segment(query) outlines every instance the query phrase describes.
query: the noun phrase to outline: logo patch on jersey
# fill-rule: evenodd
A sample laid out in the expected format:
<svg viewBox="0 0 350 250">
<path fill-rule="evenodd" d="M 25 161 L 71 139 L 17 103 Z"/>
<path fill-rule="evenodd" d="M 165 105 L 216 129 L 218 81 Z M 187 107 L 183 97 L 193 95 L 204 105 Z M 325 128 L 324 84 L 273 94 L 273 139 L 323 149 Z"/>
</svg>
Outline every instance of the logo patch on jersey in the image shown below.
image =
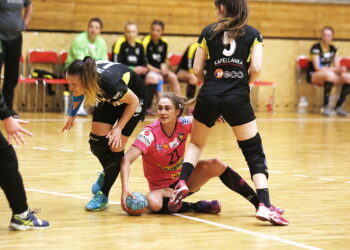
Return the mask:
<svg viewBox="0 0 350 250">
<path fill-rule="evenodd" d="M 161 144 L 156 144 L 156 147 L 157 151 L 162 151 L 162 149 L 163 149 Z"/>
<path fill-rule="evenodd" d="M 178 133 L 178 140 L 183 141 L 184 137 L 184 133 Z"/>
<path fill-rule="evenodd" d="M 158 61 L 156 62 L 161 62 L 161 56 L 162 55 L 158 54 L 153 53 L 152 56 L 153 60 Z"/>
<path fill-rule="evenodd" d="M 242 67 L 243 63 L 242 60 L 235 58 L 221 58 L 217 60 L 214 63 L 215 66 L 222 65 L 230 65 Z"/>
<path fill-rule="evenodd" d="M 227 78 L 237 78 L 241 79 L 245 76 L 244 75 L 242 71 L 225 71 L 224 73 L 224 77 Z"/>
<path fill-rule="evenodd" d="M 140 55 L 140 49 L 138 48 L 135 49 L 135 54 L 138 55 Z"/>
<path fill-rule="evenodd" d="M 215 78 L 219 79 L 223 78 L 224 74 L 224 71 L 221 69 L 219 68 L 215 70 L 214 74 Z"/>
<path fill-rule="evenodd" d="M 150 146 L 154 140 L 153 132 L 152 134 L 151 132 L 147 130 L 143 130 L 137 137 L 136 139 L 140 141 L 145 145 L 146 145 L 146 147 Z"/>
<path fill-rule="evenodd" d="M 132 55 L 129 55 L 127 58 L 128 62 L 131 63 L 137 64 L 137 60 L 138 61 L 136 56 Z"/>
<path fill-rule="evenodd" d="M 161 54 L 163 52 L 164 48 L 163 46 L 158 46 L 158 50 Z"/>
<path fill-rule="evenodd" d="M 317 48 L 314 48 L 312 51 L 313 54 L 319 54 L 320 52 L 321 51 Z"/>
<path fill-rule="evenodd" d="M 185 117 L 181 117 L 180 120 L 182 124 L 187 125 L 185 124 L 190 124 L 191 122 L 191 120 L 190 119 Z"/>
<path fill-rule="evenodd" d="M 164 144 L 163 147 L 166 151 L 167 150 L 169 149 L 169 145 L 168 144 Z"/>
<path fill-rule="evenodd" d="M 179 138 L 175 138 L 172 142 L 169 143 L 170 148 L 174 148 L 178 146 L 180 144 L 178 140 L 177 139 Z"/>
</svg>

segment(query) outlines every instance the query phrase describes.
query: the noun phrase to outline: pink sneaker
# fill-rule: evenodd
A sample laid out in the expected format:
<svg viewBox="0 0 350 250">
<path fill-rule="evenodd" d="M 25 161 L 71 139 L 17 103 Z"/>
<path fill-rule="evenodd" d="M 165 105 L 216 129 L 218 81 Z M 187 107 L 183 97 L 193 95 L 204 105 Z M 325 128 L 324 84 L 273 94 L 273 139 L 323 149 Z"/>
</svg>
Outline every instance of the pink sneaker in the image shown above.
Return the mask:
<svg viewBox="0 0 350 250">
<path fill-rule="evenodd" d="M 168 205 L 168 210 L 171 212 L 176 212 L 181 208 L 182 204 L 182 199 L 186 198 L 188 196 L 189 190 L 184 180 L 180 180 L 176 186 L 174 191 L 171 197 L 170 198 Z"/>
<path fill-rule="evenodd" d="M 271 204 L 270 209 L 269 207 L 270 211 L 275 211 L 280 214 L 282 214 L 280 215 L 284 214 L 285 210 L 282 209 L 274 206 L 274 205 Z"/>
<path fill-rule="evenodd" d="M 262 221 L 268 221 L 272 224 L 276 225 L 285 226 L 289 224 L 288 220 L 282 217 L 282 215 L 276 211 L 271 211 L 271 208 L 267 208 L 263 203 L 260 203 L 259 206 L 258 210 L 256 213 L 256 218 Z"/>
<path fill-rule="evenodd" d="M 221 211 L 221 205 L 219 201 L 215 200 L 209 202 L 209 201 L 202 200 L 195 203 L 195 209 L 194 209 L 196 213 L 200 213 L 215 214 L 219 214 Z"/>
</svg>

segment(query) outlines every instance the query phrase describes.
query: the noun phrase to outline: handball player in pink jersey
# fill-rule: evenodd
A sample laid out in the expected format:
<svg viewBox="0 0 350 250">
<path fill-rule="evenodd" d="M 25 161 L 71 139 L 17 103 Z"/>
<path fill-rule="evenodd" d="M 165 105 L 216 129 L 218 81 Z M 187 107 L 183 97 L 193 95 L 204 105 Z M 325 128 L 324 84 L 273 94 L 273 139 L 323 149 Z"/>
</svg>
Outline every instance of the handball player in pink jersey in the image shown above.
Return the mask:
<svg viewBox="0 0 350 250">
<path fill-rule="evenodd" d="M 191 133 L 192 125 L 192 117 L 181 117 L 186 104 L 185 99 L 179 97 L 172 93 L 166 93 L 159 98 L 158 105 L 158 114 L 159 118 L 141 131 L 124 157 L 121 164 L 121 172 L 122 190 L 121 203 L 124 210 L 126 210 L 125 199 L 133 194 L 128 190 L 128 185 L 130 169 L 131 164 L 142 154 L 142 159 L 144 174 L 148 182 L 150 191 L 147 195 L 148 205 L 148 209 L 153 212 L 164 213 L 169 213 L 167 206 L 170 197 L 179 179 L 184 155 L 187 137 Z M 224 163 L 217 159 L 200 160 L 188 181 L 188 185 L 190 193 L 196 192 L 210 179 L 217 176 L 227 187 L 243 196 L 248 200 L 258 209 L 259 204 L 259 200 L 255 192 L 238 173 Z M 211 202 L 202 200 L 195 203 L 185 202 L 183 201 L 179 203 L 177 212 L 187 212 L 191 211 L 201 213 L 218 214 L 221 209 L 220 203 L 215 200 Z"/>
</svg>

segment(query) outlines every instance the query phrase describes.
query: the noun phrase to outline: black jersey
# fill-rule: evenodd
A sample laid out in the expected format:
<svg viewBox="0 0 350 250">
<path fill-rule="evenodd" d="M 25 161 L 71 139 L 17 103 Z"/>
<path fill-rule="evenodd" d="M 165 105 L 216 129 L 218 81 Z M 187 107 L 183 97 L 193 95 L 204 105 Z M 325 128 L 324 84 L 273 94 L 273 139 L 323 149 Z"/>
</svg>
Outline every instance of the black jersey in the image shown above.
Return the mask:
<svg viewBox="0 0 350 250">
<path fill-rule="evenodd" d="M 143 44 L 146 57 L 148 63 L 154 67 L 159 68 L 160 68 L 160 65 L 166 61 L 168 45 L 166 40 L 162 37 L 159 41 L 158 44 L 153 43 L 152 38 L 151 40 L 151 35 L 147 35 L 143 40 Z"/>
<path fill-rule="evenodd" d="M 225 45 L 223 42 L 224 32 L 219 33 L 213 37 L 214 29 L 218 23 L 218 22 L 204 28 L 198 40 L 198 43 L 200 47 L 206 50 L 207 55 L 206 66 L 205 65 L 206 72 L 203 85 L 198 96 L 211 95 L 227 95 L 232 94 L 249 95 L 249 89 L 248 80 L 249 78 L 248 71 L 250 64 L 251 51 L 256 44 L 263 44 L 263 40 L 261 34 L 257 30 L 246 24 L 244 35 L 238 37 L 229 44 Z"/>
<path fill-rule="evenodd" d="M 125 65 L 119 63 L 115 63 L 106 61 L 96 61 L 97 66 L 97 70 L 99 74 L 99 84 L 103 92 L 102 96 L 98 97 L 99 101 L 104 102 L 108 102 L 115 106 L 121 105 L 120 99 L 127 93 L 128 89 L 132 90 L 138 97 L 145 97 L 145 87 L 142 81 L 137 81 L 136 78 L 139 77 L 135 72 L 131 70 Z"/>
<path fill-rule="evenodd" d="M 179 64 L 177 71 L 181 70 L 180 69 L 188 71 L 192 73 L 193 71 L 193 66 L 195 53 L 198 46 L 198 44 L 197 42 L 189 45 L 183 55 Z"/>
<path fill-rule="evenodd" d="M 125 37 L 123 35 L 123 37 L 117 40 L 112 49 L 112 59 L 114 62 L 118 62 L 124 64 L 128 66 L 146 66 L 146 65 L 143 46 L 141 41 L 140 40 L 136 40 L 136 42 L 135 46 L 130 45 L 127 41 Z"/>
<path fill-rule="evenodd" d="M 313 56 L 319 56 L 319 66 L 322 67 L 330 67 L 334 60 L 337 50 L 337 49 L 335 46 L 331 45 L 329 47 L 329 51 L 325 51 L 321 43 L 317 43 L 313 45 L 310 50 L 309 61 L 309 66 L 308 71 L 310 72 L 314 72 L 315 70 L 314 66 L 313 65 Z"/>
</svg>

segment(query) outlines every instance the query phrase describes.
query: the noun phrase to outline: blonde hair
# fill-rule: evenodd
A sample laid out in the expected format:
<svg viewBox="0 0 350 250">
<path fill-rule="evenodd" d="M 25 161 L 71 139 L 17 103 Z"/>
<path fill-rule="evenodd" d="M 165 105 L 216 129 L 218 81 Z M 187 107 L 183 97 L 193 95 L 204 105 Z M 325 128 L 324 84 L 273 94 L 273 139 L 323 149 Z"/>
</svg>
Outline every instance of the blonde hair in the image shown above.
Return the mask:
<svg viewBox="0 0 350 250">
<path fill-rule="evenodd" d="M 76 59 L 67 69 L 67 75 L 77 75 L 80 77 L 82 85 L 85 91 L 85 95 L 84 102 L 86 106 L 95 106 L 97 100 L 100 95 L 104 94 L 99 85 L 99 76 L 97 70 L 96 64 L 93 58 L 87 55 L 83 60 Z"/>
</svg>

